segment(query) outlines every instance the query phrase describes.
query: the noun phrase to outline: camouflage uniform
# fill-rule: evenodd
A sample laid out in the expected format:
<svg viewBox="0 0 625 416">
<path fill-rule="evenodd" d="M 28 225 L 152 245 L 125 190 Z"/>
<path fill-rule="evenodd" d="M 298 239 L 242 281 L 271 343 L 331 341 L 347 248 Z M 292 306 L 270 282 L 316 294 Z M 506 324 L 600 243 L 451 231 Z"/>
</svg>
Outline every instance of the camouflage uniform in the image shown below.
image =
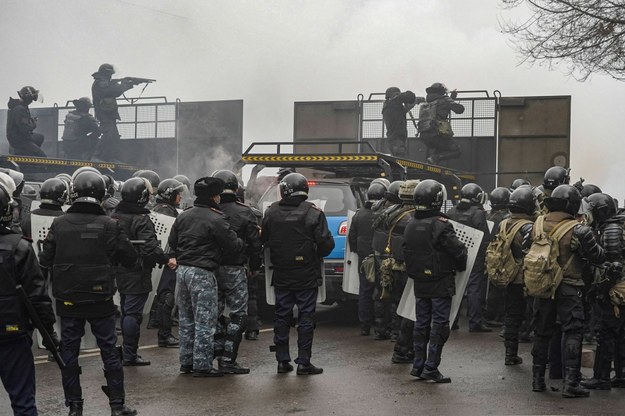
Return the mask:
<svg viewBox="0 0 625 416">
<path fill-rule="evenodd" d="M 196 371 L 206 371 L 211 369 L 214 356 L 214 336 L 218 313 L 218 302 L 217 283 L 214 273 L 201 268 L 179 265 L 177 269 L 177 288 L 176 301 L 179 307 L 180 362 L 182 366 L 191 366 Z"/>
<path fill-rule="evenodd" d="M 241 340 L 241 336 L 245 329 L 245 323 L 247 316 L 247 310 L 248 294 L 246 270 L 244 266 L 231 266 L 220 266 L 217 272 L 216 276 L 218 288 L 218 318 L 215 340 L 215 356 L 221 355 L 233 362 L 237 360 L 238 346 Z M 230 310 L 230 319 L 227 325 L 222 315 L 227 304 Z"/>
</svg>

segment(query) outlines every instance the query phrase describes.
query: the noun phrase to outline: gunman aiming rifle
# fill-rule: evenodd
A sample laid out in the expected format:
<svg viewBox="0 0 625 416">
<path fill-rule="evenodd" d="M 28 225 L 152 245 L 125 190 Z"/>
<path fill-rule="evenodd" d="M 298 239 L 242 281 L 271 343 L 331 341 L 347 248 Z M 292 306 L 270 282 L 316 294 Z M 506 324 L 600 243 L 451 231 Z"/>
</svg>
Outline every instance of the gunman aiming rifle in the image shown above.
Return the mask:
<svg viewBox="0 0 625 416">
<path fill-rule="evenodd" d="M 138 77 L 125 77 L 116 81 L 132 84 L 134 86 L 142 84 L 145 84 L 141 91 L 139 95 L 139 97 L 131 99 L 133 100 L 133 101 L 141 97 L 148 85 L 156 81 L 155 79 L 151 79 Z M 124 93 L 123 96 L 126 100 L 126 101 L 130 102 L 132 101 L 127 98 Z"/>
</svg>

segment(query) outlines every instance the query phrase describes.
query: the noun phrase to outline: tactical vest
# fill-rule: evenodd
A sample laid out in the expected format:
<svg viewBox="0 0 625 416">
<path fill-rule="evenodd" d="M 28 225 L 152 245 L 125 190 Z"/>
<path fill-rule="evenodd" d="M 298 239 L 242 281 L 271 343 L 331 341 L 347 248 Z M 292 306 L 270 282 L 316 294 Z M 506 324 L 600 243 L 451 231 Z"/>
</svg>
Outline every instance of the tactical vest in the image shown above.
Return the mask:
<svg viewBox="0 0 625 416">
<path fill-rule="evenodd" d="M 391 257 L 399 261 L 404 261 L 403 245 L 404 241 L 404 233 L 412 214 L 416 209 L 412 206 L 404 206 L 402 209 L 397 211 L 395 216 L 391 221 L 391 226 L 388 232 L 388 241 L 390 244 L 390 251 Z"/>
<path fill-rule="evenodd" d="M 23 303 L 17 294 L 16 288 L 17 284 L 16 277 L 15 252 L 21 239 L 21 235 L 5 235 L 0 240 L 0 338 L 10 336 L 24 335 L 30 328 L 29 319 Z"/>
<path fill-rule="evenodd" d="M 418 127 L 419 133 L 433 133 L 437 132 L 437 118 L 438 100 L 430 102 L 422 103 L 419 108 Z"/>
<path fill-rule="evenodd" d="M 107 252 L 109 244 L 106 240 L 105 223 L 111 220 L 105 216 L 98 216 L 93 222 L 85 224 L 75 224 L 68 221 L 57 221 L 55 225 L 55 238 L 57 242 L 53 271 L 53 294 L 55 298 L 68 304 L 84 304 L 100 302 L 111 298 L 116 291 L 114 271 Z"/>
<path fill-rule="evenodd" d="M 437 280 L 454 273 L 454 259 L 444 252 L 437 250 L 435 246 L 441 232 L 436 232 L 435 224 L 438 219 L 436 216 L 431 218 L 412 220 L 406 227 L 404 252 L 406 268 L 409 277 L 418 280 L 430 281 Z"/>
<path fill-rule="evenodd" d="M 388 255 L 387 246 L 388 248 L 388 232 L 387 221 L 389 217 L 401 207 L 398 203 L 382 211 L 377 211 L 374 216 L 373 223 L 374 231 L 372 241 L 372 247 L 374 251 L 383 255 Z"/>
<path fill-rule="evenodd" d="M 66 115 L 64 122 L 64 129 L 62 137 L 63 141 L 74 141 L 80 138 L 80 129 L 79 123 L 82 116 L 75 113 L 75 112 L 71 112 Z"/>
<path fill-rule="evenodd" d="M 272 230 L 269 245 L 271 261 L 276 269 L 286 270 L 293 269 L 298 269 L 306 267 L 318 267 L 319 263 L 319 258 L 317 254 L 316 245 L 312 237 L 307 232 L 305 222 L 307 215 L 313 204 L 304 201 L 293 210 L 288 210 L 284 209 L 277 203 L 271 206 L 268 213 L 270 223 L 276 225 Z"/>
</svg>

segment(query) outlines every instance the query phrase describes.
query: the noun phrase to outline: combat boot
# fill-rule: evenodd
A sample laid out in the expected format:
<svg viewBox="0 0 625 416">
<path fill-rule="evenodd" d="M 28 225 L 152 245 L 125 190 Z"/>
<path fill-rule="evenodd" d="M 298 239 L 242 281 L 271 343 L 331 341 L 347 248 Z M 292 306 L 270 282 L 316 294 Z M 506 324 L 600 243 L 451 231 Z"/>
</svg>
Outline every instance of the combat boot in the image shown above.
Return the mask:
<svg viewBox="0 0 625 416">
<path fill-rule="evenodd" d="M 532 387 L 532 391 L 537 392 L 542 392 L 546 391 L 545 377 L 546 365 L 533 365 L 532 370 L 533 376 Z"/>
<path fill-rule="evenodd" d="M 395 351 L 392 356 L 392 360 L 391 358 L 392 363 L 398 364 L 413 363 L 414 359 L 414 354 L 409 352 L 405 354 Z"/>
<path fill-rule="evenodd" d="M 523 363 L 522 358 L 518 356 L 518 343 L 506 341 L 505 344 L 505 365 L 518 365 Z"/>
<path fill-rule="evenodd" d="M 581 386 L 578 381 L 579 373 L 579 368 L 575 367 L 566 367 L 564 373 L 564 382 L 563 386 L 562 397 L 567 398 L 589 397 L 590 392 Z"/>
<path fill-rule="evenodd" d="M 118 404 L 116 405 L 111 405 L 111 416 L 132 416 L 137 415 L 137 411 L 123 404 Z"/>
<path fill-rule="evenodd" d="M 297 370 L 296 373 L 298 375 L 315 375 L 323 373 L 323 369 L 317 367 L 310 363 L 306 364 L 298 364 Z"/>
<path fill-rule="evenodd" d="M 443 376 L 438 369 L 429 369 L 426 367 L 423 371 L 420 376 L 421 379 L 426 380 L 430 380 L 436 383 L 451 383 L 451 379 L 448 377 Z"/>
<path fill-rule="evenodd" d="M 73 401 L 69 403 L 69 411 L 68 416 L 82 416 L 83 414 L 83 401 Z"/>
<path fill-rule="evenodd" d="M 251 370 L 248 368 L 242 367 L 235 361 L 230 361 L 222 357 L 220 357 L 218 361 L 218 366 L 219 370 L 225 374 L 248 374 Z"/>
<path fill-rule="evenodd" d="M 599 344 L 596 351 L 593 373 L 593 377 L 588 379 L 583 380 L 579 383 L 586 389 L 599 390 L 611 390 L 611 382 L 610 378 L 611 368 L 611 361 L 612 361 L 606 353 L 605 348 L 602 348 L 603 344 Z"/>
<path fill-rule="evenodd" d="M 175 348 L 179 347 L 179 340 L 172 335 L 167 336 L 169 337 L 160 337 L 159 335 L 158 341 L 158 345 L 159 347 L 168 348 Z"/>
</svg>

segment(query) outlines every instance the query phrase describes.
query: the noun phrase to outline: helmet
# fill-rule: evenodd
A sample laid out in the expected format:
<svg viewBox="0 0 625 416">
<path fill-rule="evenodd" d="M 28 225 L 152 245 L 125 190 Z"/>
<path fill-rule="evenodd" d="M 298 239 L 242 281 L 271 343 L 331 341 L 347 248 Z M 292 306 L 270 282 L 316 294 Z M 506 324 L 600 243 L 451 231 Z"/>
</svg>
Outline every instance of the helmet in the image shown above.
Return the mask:
<svg viewBox="0 0 625 416">
<path fill-rule="evenodd" d="M 440 210 L 444 202 L 447 198 L 446 188 L 440 183 L 432 179 L 427 179 L 418 183 L 415 188 L 413 198 L 417 211 L 425 211 Z"/>
<path fill-rule="evenodd" d="M 74 177 L 71 187 L 70 198 L 72 203 L 81 202 L 91 203 L 99 205 L 103 199 L 105 194 L 105 183 L 100 174 L 92 171 L 83 171 Z"/>
<path fill-rule="evenodd" d="M 487 201 L 487 195 L 480 186 L 474 183 L 468 183 L 462 187 L 460 193 L 461 201 L 473 204 L 477 204 L 482 205 Z"/>
<path fill-rule="evenodd" d="M 401 184 L 398 196 L 403 202 L 407 202 L 412 203 L 414 200 L 414 192 L 415 188 L 420 181 L 421 180 L 417 180 L 411 179 L 413 180 L 407 180 Z"/>
<path fill-rule="evenodd" d="M 442 83 L 438 82 L 434 82 L 431 86 L 426 88 L 426 92 L 429 93 L 435 93 L 437 92 L 445 94 L 448 90 L 446 86 Z"/>
<path fill-rule="evenodd" d="M 157 199 L 165 201 L 174 205 L 176 201 L 176 196 L 182 193 L 185 189 L 185 185 L 177 180 L 169 178 L 162 181 L 159 185 L 157 191 Z"/>
<path fill-rule="evenodd" d="M 37 190 L 32 185 L 26 184 L 25 184 L 21 194 L 24 196 L 33 199 L 37 199 L 38 194 Z"/>
<path fill-rule="evenodd" d="M 224 183 L 224 188 L 223 193 L 237 194 L 235 193 L 239 187 L 238 179 L 236 175 L 232 171 L 228 170 L 217 170 L 210 176 L 221 179 Z"/>
<path fill-rule="evenodd" d="M 374 200 L 378 200 L 382 199 L 387 188 L 381 183 L 379 182 L 372 182 L 369 186 L 367 190 L 367 199 L 371 201 Z"/>
<path fill-rule="evenodd" d="M 98 73 L 102 75 L 111 75 L 115 73 L 115 69 L 114 69 L 113 65 L 106 63 L 102 64 L 101 64 L 98 69 Z"/>
<path fill-rule="evenodd" d="M 291 173 L 295 173 L 295 169 L 293 168 L 287 167 L 285 168 L 279 168 L 277 172 L 278 181 L 280 181 L 286 176 Z"/>
<path fill-rule="evenodd" d="M 380 177 L 373 180 L 371 183 L 379 183 L 383 185 L 386 191 L 390 185 L 390 181 L 388 179 Z"/>
<path fill-rule="evenodd" d="M 102 202 L 102 207 L 105 211 L 109 212 L 114 210 L 119 204 L 120 202 L 117 198 L 113 197 L 109 197 Z"/>
<path fill-rule="evenodd" d="M 397 87 L 390 87 L 386 89 L 385 94 L 385 99 L 391 99 L 395 97 L 396 95 L 401 93 L 401 90 Z"/>
<path fill-rule="evenodd" d="M 23 86 L 18 92 L 19 97 L 26 103 L 28 104 L 32 102 L 37 100 L 39 96 L 39 91 L 34 88 L 35 87 L 29 86 Z"/>
<path fill-rule="evenodd" d="M 80 108 L 87 109 L 91 108 L 93 105 L 91 99 L 88 97 L 82 97 L 71 101 L 72 102 L 76 108 Z"/>
<path fill-rule="evenodd" d="M 144 205 L 148 202 L 151 192 L 151 186 L 149 182 L 146 178 L 138 177 L 136 178 L 131 178 L 125 182 L 122 188 L 121 193 L 122 201 L 132 203 Z"/>
<path fill-rule="evenodd" d="M 615 202 L 611 196 L 607 194 L 603 193 L 595 193 L 585 198 L 589 206 L 589 211 L 591 212 L 593 220 L 596 220 L 600 225 L 604 222 L 615 215 L 617 211 Z"/>
<path fill-rule="evenodd" d="M 72 179 L 70 175 L 65 173 L 62 173 L 57 175 L 54 177 L 62 180 L 68 184 L 68 188 L 69 186 L 69 185 L 72 181 Z"/>
<path fill-rule="evenodd" d="M 603 191 L 597 186 L 592 184 L 585 184 L 582 189 L 581 192 L 582 197 L 587 197 L 593 194 L 600 193 Z"/>
<path fill-rule="evenodd" d="M 11 196 L 11 191 L 6 189 L 4 186 L 0 185 L 0 222 L 6 224 L 11 222 L 13 214 L 13 208 L 15 204 Z"/>
<path fill-rule="evenodd" d="M 13 181 L 15 186 L 12 192 L 12 197 L 16 198 L 20 196 L 25 184 L 24 179 L 24 174 L 16 170 L 12 169 L 4 168 L 0 168 L 0 172 L 6 173 Z"/>
<path fill-rule="evenodd" d="M 184 175 L 177 175 L 172 178 L 180 182 L 184 185 L 190 190 L 191 188 L 191 183 L 189 179 L 189 178 Z"/>
<path fill-rule="evenodd" d="M 581 205 L 581 195 L 575 187 L 567 184 L 563 184 L 554 189 L 550 197 L 545 198 L 545 204 L 548 210 L 555 213 L 557 211 L 569 213 L 571 215 L 576 216 Z"/>
<path fill-rule="evenodd" d="M 510 195 L 510 191 L 504 187 L 499 187 L 490 192 L 489 198 L 490 204 L 492 208 L 497 209 L 504 209 L 507 207 Z"/>
<path fill-rule="evenodd" d="M 514 191 L 514 190 L 523 185 L 531 185 L 531 184 L 528 180 L 520 178 L 516 178 L 512 183 L 510 187 L 510 191 Z"/>
<path fill-rule="evenodd" d="M 397 204 L 401 202 L 401 198 L 400 200 L 399 195 L 400 188 L 403 182 L 404 181 L 393 181 L 389 186 L 387 190 L 384 194 L 384 198 L 385 198 L 390 201 Z"/>
<path fill-rule="evenodd" d="M 2 171 L 7 169 L 0 169 L 0 187 L 1 187 L 11 194 L 12 198 L 16 190 L 16 186 L 14 181 L 9 174 Z"/>
<path fill-rule="evenodd" d="M 156 189 L 157 189 L 160 183 L 161 182 L 160 177 L 157 173 L 151 170 L 140 170 L 133 175 L 133 177 L 138 177 L 147 179 L 151 185 L 150 194 L 153 194 Z"/>
<path fill-rule="evenodd" d="M 114 195 L 117 187 L 117 184 L 112 176 L 108 174 L 103 174 L 102 177 L 105 182 L 106 188 L 106 195 L 110 196 Z"/>
<path fill-rule="evenodd" d="M 58 178 L 50 178 L 43 182 L 41 186 L 40 193 L 41 202 L 44 203 L 61 206 L 67 201 L 68 191 L 66 183 L 62 180 Z"/>
<path fill-rule="evenodd" d="M 545 174 L 544 177 L 543 185 L 545 189 L 553 190 L 560 185 L 569 183 L 569 170 L 564 168 L 560 166 L 555 166 L 548 169 Z"/>
<path fill-rule="evenodd" d="M 72 182 L 74 181 L 77 176 L 81 173 L 86 172 L 92 172 L 101 175 L 100 171 L 95 168 L 91 166 L 84 166 L 79 168 L 75 171 L 74 172 L 71 177 Z"/>
<path fill-rule="evenodd" d="M 309 186 L 306 178 L 304 175 L 297 173 L 290 173 L 281 180 L 279 184 L 280 194 L 282 198 L 286 198 L 294 196 L 304 196 L 308 197 Z"/>
<path fill-rule="evenodd" d="M 513 213 L 520 213 L 530 215 L 534 215 L 537 209 L 536 198 L 533 189 L 529 186 L 521 186 L 514 190 L 509 196 L 508 206 L 509 210 Z"/>
</svg>

